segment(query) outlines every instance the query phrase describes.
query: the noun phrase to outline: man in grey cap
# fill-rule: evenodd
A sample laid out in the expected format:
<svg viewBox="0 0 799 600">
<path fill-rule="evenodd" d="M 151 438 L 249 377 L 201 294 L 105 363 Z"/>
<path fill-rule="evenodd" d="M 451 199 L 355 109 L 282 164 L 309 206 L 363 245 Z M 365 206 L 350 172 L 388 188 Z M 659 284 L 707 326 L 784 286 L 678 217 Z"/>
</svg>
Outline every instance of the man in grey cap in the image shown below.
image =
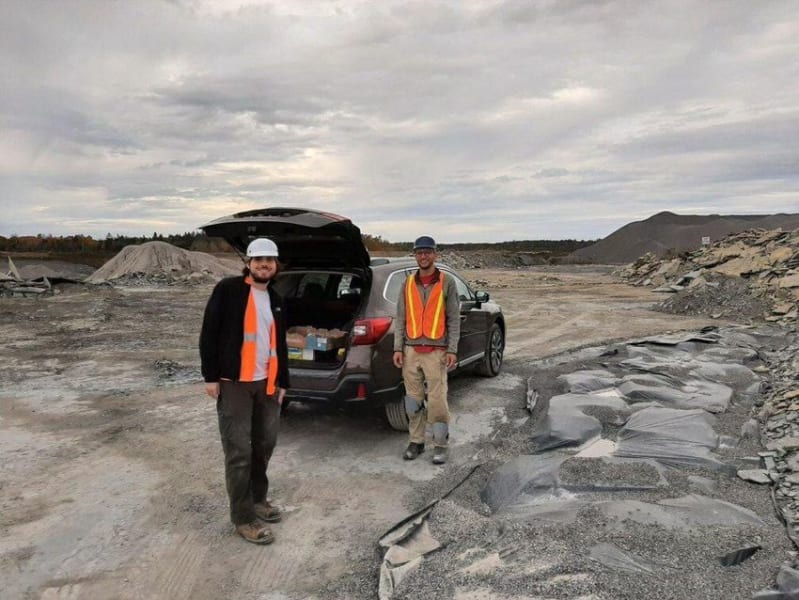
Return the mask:
<svg viewBox="0 0 799 600">
<path fill-rule="evenodd" d="M 230 505 L 230 516 L 237 532 L 247 541 L 258 544 L 269 544 L 275 539 L 267 523 L 281 520 L 280 510 L 267 501 L 269 483 L 266 472 L 277 438 L 281 405 L 289 384 L 288 360 L 284 303 L 270 284 L 279 270 L 277 245 L 269 238 L 257 238 L 248 245 L 246 265 L 241 276 L 223 279 L 215 287 L 205 309 L 200 340 L 201 368 L 207 394 L 215 400 L 224 455 L 226 484 Z"/>
<path fill-rule="evenodd" d="M 436 243 L 431 236 L 421 236 L 415 240 L 413 251 L 419 269 L 409 276 L 399 295 L 397 306 L 393 363 L 402 370 L 405 389 L 405 406 L 409 419 L 409 444 L 403 455 L 405 460 L 413 460 L 423 453 L 427 423 L 431 425 L 434 449 L 432 463 L 443 464 L 447 461 L 450 416 L 447 399 L 447 372 L 456 366 L 458 344 L 460 333 L 460 303 L 455 281 L 436 267 Z"/>
</svg>

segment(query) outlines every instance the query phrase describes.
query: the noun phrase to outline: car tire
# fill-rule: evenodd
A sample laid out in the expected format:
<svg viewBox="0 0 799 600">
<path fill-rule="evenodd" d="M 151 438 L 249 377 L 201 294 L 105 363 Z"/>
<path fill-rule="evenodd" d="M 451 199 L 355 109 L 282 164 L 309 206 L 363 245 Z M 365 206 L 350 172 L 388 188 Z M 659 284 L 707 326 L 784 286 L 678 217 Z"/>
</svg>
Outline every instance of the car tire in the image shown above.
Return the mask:
<svg viewBox="0 0 799 600">
<path fill-rule="evenodd" d="M 499 324 L 495 322 L 490 329 L 487 340 L 485 354 L 482 361 L 475 367 L 475 372 L 481 375 L 489 377 L 494 377 L 498 375 L 501 369 L 503 360 L 505 342 L 503 331 Z"/>
<path fill-rule="evenodd" d="M 395 430 L 407 432 L 409 424 L 408 416 L 405 409 L 405 405 L 403 401 L 399 401 L 397 402 L 390 402 L 385 404 L 385 412 L 386 418 L 390 426 Z"/>
</svg>

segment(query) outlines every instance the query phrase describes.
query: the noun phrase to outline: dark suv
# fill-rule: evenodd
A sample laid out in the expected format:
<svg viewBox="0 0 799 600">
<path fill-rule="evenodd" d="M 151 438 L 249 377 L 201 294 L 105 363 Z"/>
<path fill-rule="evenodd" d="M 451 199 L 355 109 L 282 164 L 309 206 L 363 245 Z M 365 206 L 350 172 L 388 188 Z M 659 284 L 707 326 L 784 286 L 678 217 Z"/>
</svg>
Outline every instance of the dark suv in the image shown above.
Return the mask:
<svg viewBox="0 0 799 600">
<path fill-rule="evenodd" d="M 274 285 L 285 299 L 289 328 L 314 328 L 336 332 L 341 341 L 335 347 L 293 352 L 290 356 L 291 385 L 286 399 L 311 402 L 369 402 L 383 404 L 388 422 L 397 430 L 407 430 L 407 418 L 402 400 L 403 388 L 401 371 L 392 364 L 394 328 L 393 324 L 398 296 L 408 275 L 417 268 L 414 258 L 371 258 L 362 241 L 360 230 L 347 218 L 324 212 L 293 208 L 266 208 L 238 213 L 212 221 L 200 228 L 209 236 L 222 237 L 242 254 L 253 237 L 267 236 L 277 243 L 283 268 Z M 471 368 L 481 375 L 496 376 L 501 369 L 505 342 L 505 322 L 500 307 L 489 300 L 489 293 L 472 290 L 463 278 L 445 264 L 436 263 L 440 269 L 453 277 L 460 293 L 461 327 L 457 369 Z"/>
</svg>

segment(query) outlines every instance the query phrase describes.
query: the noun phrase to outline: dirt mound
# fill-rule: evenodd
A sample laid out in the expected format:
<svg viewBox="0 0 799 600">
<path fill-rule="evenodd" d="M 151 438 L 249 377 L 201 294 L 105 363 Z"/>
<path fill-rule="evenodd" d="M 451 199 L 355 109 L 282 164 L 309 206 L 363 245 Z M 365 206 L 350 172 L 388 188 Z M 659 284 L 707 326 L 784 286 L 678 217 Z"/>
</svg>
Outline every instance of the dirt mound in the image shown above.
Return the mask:
<svg viewBox="0 0 799 600">
<path fill-rule="evenodd" d="M 763 229 L 774 229 L 779 227 L 788 230 L 799 227 L 799 214 L 755 215 L 679 215 L 669 212 L 661 212 L 645 220 L 629 223 L 595 244 L 578 250 L 568 256 L 568 261 L 578 261 L 605 264 L 620 264 L 630 262 L 647 253 L 651 253 L 658 258 L 697 250 L 701 247 L 703 238 L 709 238 L 710 243 L 718 241 L 729 235 L 756 228 Z"/>
<path fill-rule="evenodd" d="M 485 268 L 489 269 L 502 268 L 518 268 L 530 266 L 548 264 L 545 253 L 531 252 L 494 251 L 490 250 L 474 251 L 465 251 L 443 250 L 440 256 L 442 262 L 456 269 L 474 269 Z"/>
<path fill-rule="evenodd" d="M 661 260 L 653 254 L 646 254 L 620 272 L 622 278 L 635 285 L 655 286 L 657 291 L 676 294 L 660 304 L 658 308 L 667 312 L 683 314 L 705 314 L 715 317 L 725 316 L 745 320 L 755 320 L 764 318 L 768 321 L 796 322 L 799 309 L 799 230 L 784 232 L 780 229 L 768 231 L 756 229 L 729 236 L 712 245 L 671 260 Z"/>
<path fill-rule="evenodd" d="M 225 276 L 237 274 L 238 268 L 233 261 L 224 261 L 205 253 L 185 250 L 162 241 L 153 241 L 138 245 L 127 246 L 85 280 L 90 283 L 99 283 L 111 281 L 117 284 L 135 285 L 140 284 L 184 284 L 205 283 L 218 280 Z"/>
</svg>

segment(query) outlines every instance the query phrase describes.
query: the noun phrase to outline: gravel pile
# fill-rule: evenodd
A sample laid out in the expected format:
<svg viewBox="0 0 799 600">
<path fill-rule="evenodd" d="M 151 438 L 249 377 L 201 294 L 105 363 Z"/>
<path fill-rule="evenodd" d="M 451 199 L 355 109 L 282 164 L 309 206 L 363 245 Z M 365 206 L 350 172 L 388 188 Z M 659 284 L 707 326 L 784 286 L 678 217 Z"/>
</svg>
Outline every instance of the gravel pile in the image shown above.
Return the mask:
<svg viewBox="0 0 799 600">
<path fill-rule="evenodd" d="M 507 268 L 520 268 L 532 266 L 544 265 L 549 263 L 548 254 L 535 252 L 508 252 L 487 250 L 481 251 L 461 251 L 441 250 L 440 255 L 440 261 L 456 269 Z"/>
<path fill-rule="evenodd" d="M 143 286 L 183 285 L 202 284 L 214 282 L 226 276 L 238 273 L 229 263 L 222 261 L 207 253 L 184 250 L 162 241 L 154 241 L 143 244 L 127 246 L 86 279 L 87 283 L 101 283 L 112 282 L 116 285 Z"/>
<path fill-rule="evenodd" d="M 699 249 L 704 239 L 716 242 L 727 236 L 755 228 L 769 230 L 781 227 L 786 230 L 799 227 L 799 214 L 757 215 L 679 215 L 666 211 L 654 215 L 646 220 L 628 223 L 605 238 L 590 246 L 576 250 L 568 258 L 579 261 L 603 264 L 623 264 L 628 263 L 647 253 L 651 253 L 659 258 L 685 252 L 692 252 Z"/>
<path fill-rule="evenodd" d="M 703 314 L 711 316 L 789 323 L 795 323 L 799 314 L 799 231 L 765 230 L 755 229 L 732 235 L 694 252 L 669 260 L 659 259 L 653 254 L 646 254 L 618 273 L 622 278 L 633 285 L 652 286 L 657 291 L 676 295 L 659 304 L 659 309 L 666 312 L 686 314 Z"/>
<path fill-rule="evenodd" d="M 749 323 L 760 321 L 771 314 L 772 308 L 767 297 L 753 293 L 753 289 L 746 280 L 709 273 L 704 277 L 705 283 L 686 291 L 677 292 L 656 305 L 656 310 L 672 314 L 691 315 L 707 315 L 713 318 L 727 318 Z"/>
<path fill-rule="evenodd" d="M 654 465 L 641 462 L 614 463 L 598 458 L 585 458 L 581 460 L 567 461 L 562 464 L 559 471 L 559 480 L 568 487 L 581 486 L 599 486 L 607 484 L 619 484 L 623 485 L 633 481 L 635 485 L 645 486 L 659 484 L 661 477 Z"/>
</svg>

